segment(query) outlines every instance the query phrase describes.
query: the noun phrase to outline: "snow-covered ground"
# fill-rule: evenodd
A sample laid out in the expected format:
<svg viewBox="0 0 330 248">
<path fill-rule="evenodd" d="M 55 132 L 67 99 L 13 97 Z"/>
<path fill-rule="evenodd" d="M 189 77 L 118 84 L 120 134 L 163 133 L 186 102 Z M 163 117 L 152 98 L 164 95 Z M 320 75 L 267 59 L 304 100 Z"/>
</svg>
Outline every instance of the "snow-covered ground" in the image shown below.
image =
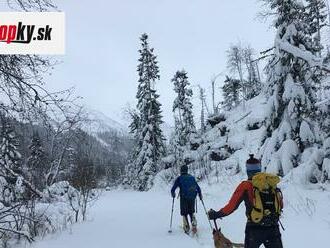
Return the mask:
<svg viewBox="0 0 330 248">
<path fill-rule="evenodd" d="M 18 247 L 41 248 L 122 248 L 139 247 L 144 248 L 181 247 L 179 248 L 213 247 L 211 232 L 201 204 L 199 202 L 197 216 L 199 224 L 199 235 L 196 239 L 183 234 L 181 227 L 181 218 L 179 214 L 179 201 L 176 200 L 172 235 L 168 233 L 171 207 L 171 200 L 167 187 L 159 187 L 148 192 L 116 191 L 105 192 L 97 203 L 92 208 L 87 222 L 75 225 L 69 230 L 49 236 L 30 245 L 24 244 Z M 313 189 L 313 194 L 306 189 L 292 185 L 283 185 L 286 206 L 282 222 L 286 229 L 283 233 L 284 248 L 294 248 L 327 247 L 330 242 L 330 210 L 329 206 L 330 194 Z M 240 178 L 237 177 L 212 186 L 201 184 L 204 194 L 207 208 L 220 208 L 228 199 Z M 218 221 L 225 235 L 236 242 L 243 242 L 245 220 L 243 203 L 238 211 L 223 220 Z"/>
</svg>

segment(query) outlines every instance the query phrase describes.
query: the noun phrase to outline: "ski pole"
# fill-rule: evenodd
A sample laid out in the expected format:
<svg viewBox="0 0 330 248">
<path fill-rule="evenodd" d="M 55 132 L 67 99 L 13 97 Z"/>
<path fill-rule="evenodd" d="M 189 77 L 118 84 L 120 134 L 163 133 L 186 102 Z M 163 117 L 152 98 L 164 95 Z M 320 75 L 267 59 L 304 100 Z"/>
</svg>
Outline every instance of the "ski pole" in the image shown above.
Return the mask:
<svg viewBox="0 0 330 248">
<path fill-rule="evenodd" d="M 173 197 L 172 200 L 172 206 L 171 213 L 170 224 L 170 228 L 168 232 L 171 233 L 172 233 L 172 221 L 173 217 L 174 205 L 175 197 Z"/>
<path fill-rule="evenodd" d="M 217 224 L 216 219 L 214 219 L 214 223 L 216 231 L 218 231 L 219 230 Z"/>
<path fill-rule="evenodd" d="M 213 228 L 210 220 L 205 206 L 203 199 L 200 199 L 202 203 L 204 210 L 208 220 L 211 230 L 213 230 Z"/>
</svg>

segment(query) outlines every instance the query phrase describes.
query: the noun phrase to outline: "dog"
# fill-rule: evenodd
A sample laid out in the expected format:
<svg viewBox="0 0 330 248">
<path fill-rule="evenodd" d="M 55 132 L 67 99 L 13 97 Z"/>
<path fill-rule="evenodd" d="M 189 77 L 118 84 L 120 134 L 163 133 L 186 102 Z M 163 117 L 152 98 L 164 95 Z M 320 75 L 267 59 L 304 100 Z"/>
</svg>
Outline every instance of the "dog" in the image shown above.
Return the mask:
<svg viewBox="0 0 330 248">
<path fill-rule="evenodd" d="M 213 230 L 213 236 L 215 248 L 244 248 L 244 244 L 238 243 L 234 243 L 232 242 L 223 235 L 220 228 L 218 230 L 214 229 Z"/>
</svg>

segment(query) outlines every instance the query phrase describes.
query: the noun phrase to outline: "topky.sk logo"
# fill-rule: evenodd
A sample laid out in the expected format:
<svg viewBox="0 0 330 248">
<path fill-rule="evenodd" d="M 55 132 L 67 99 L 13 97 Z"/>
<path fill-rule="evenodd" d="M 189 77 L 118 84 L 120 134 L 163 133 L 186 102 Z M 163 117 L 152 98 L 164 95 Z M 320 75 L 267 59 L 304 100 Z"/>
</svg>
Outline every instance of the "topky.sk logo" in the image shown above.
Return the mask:
<svg viewBox="0 0 330 248">
<path fill-rule="evenodd" d="M 8 44 L 12 42 L 17 43 L 29 43 L 33 40 L 51 40 L 51 33 L 52 29 L 49 24 L 44 27 L 36 28 L 36 25 L 25 25 L 21 22 L 20 22 L 16 25 L 0 25 L 0 42 L 4 42 L 8 43 Z"/>
<path fill-rule="evenodd" d="M 50 55 L 63 54 L 65 53 L 65 16 L 63 12 L 0 12 L 0 54 L 46 54 Z"/>
</svg>

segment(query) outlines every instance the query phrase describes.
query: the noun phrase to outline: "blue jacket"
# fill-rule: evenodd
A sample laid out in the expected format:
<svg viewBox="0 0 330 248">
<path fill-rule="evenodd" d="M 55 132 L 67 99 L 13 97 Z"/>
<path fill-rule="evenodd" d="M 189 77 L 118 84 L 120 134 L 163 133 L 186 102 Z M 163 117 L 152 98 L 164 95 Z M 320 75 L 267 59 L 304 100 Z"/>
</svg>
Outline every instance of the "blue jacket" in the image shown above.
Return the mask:
<svg viewBox="0 0 330 248">
<path fill-rule="evenodd" d="M 180 196 L 181 198 L 194 199 L 196 198 L 197 194 L 201 197 L 201 190 L 195 179 L 192 175 L 188 174 L 182 174 L 182 175 L 178 177 L 175 181 L 173 186 L 171 190 L 172 197 L 175 197 L 175 191 L 179 186 L 180 190 Z"/>
</svg>

